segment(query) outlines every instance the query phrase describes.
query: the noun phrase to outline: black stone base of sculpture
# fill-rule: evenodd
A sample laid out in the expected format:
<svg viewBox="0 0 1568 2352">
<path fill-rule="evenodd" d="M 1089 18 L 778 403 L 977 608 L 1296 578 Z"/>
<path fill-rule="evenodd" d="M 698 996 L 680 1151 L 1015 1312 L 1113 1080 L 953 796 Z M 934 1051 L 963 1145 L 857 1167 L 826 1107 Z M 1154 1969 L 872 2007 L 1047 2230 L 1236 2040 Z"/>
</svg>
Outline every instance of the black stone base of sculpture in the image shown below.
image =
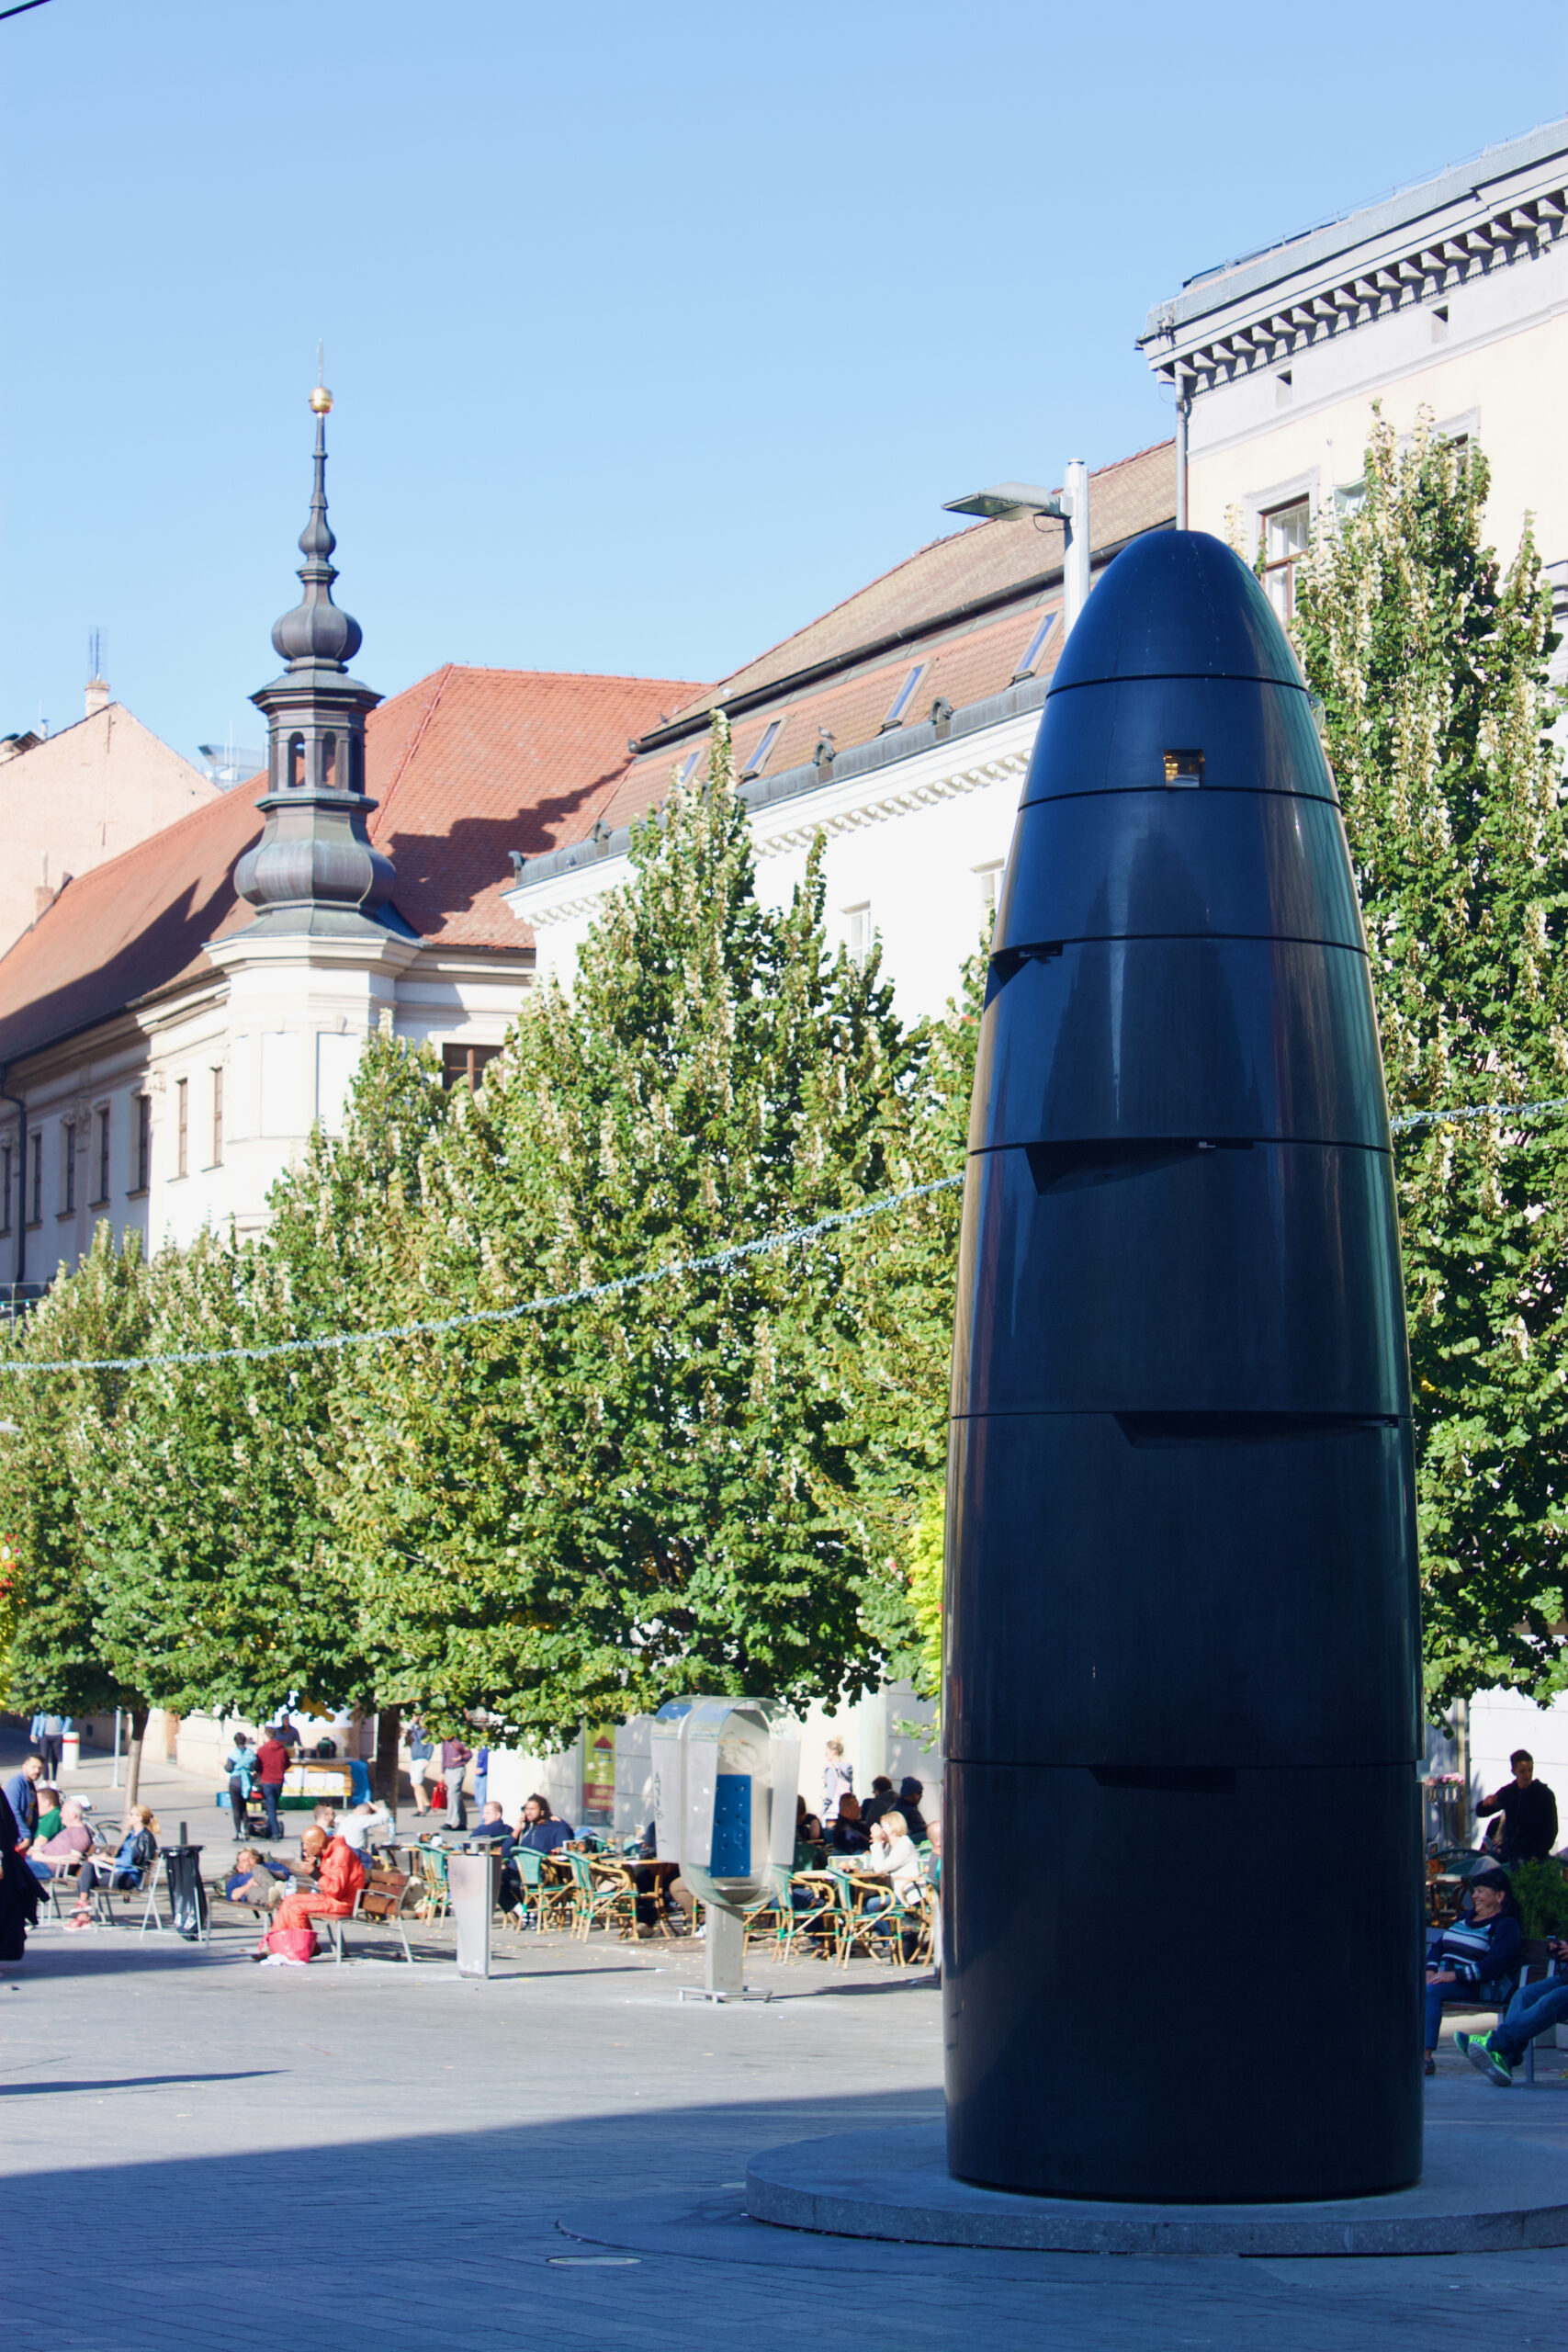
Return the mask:
<svg viewBox="0 0 1568 2352">
<path fill-rule="evenodd" d="M 948 1761 L 943 1874 L 964 1888 L 963 1906 L 947 1906 L 944 1990 L 950 2165 L 959 2178 L 1064 2199 L 1160 2199 L 1179 2182 L 1184 2200 L 1241 2202 L 1380 2194 L 1415 2182 L 1422 2164 L 1420 1917 L 1404 1856 L 1416 1849 L 1417 1791 L 1410 1765 L 1294 1770 L 983 1765 Z M 1273 2076 L 1275 2095 L 1258 2098 L 1259 2076 Z"/>
<path fill-rule="evenodd" d="M 941 2124 L 892 2127 L 784 2144 L 752 2159 L 747 2172 L 744 2208 L 752 2220 L 795 2232 L 920 2245 L 1153 2256 L 1401 2256 L 1506 2252 L 1568 2245 L 1568 2200 L 1560 2171 L 1527 2129 L 1501 2129 L 1489 2114 L 1434 2132 L 1427 2169 L 1420 2184 L 1383 2196 L 1240 2204 L 1142 2204 L 1010 2195 L 954 2180 L 946 2169 Z M 655 2243 L 591 2217 L 571 2215 L 563 2225 L 613 2243 Z"/>
</svg>

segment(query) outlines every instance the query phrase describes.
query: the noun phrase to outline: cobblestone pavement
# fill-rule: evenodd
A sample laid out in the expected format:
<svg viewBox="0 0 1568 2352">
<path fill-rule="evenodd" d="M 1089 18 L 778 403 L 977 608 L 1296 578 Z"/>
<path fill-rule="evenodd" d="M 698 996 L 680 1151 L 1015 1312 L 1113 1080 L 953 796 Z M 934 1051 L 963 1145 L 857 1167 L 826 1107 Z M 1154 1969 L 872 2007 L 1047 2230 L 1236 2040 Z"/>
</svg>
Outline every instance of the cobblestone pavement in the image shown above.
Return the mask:
<svg viewBox="0 0 1568 2352">
<path fill-rule="evenodd" d="M 1560 2345 L 1568 2253 L 1393 2261 L 1174 2262 L 975 2253 L 818 2241 L 729 2222 L 707 2259 L 700 2229 L 630 2260 L 556 2224 L 644 2194 L 682 2191 L 728 2208 L 750 2154 L 777 2142 L 940 2112 L 939 1999 L 930 1985 L 861 1965 L 845 1975 L 811 1962 L 763 1973 L 772 2003 L 715 2011 L 677 2000 L 698 1964 L 693 1951 L 554 1936 L 505 1942 L 497 1977 L 459 1981 L 443 1939 L 424 1931 L 417 1967 L 379 1960 L 271 1972 L 247 1963 L 248 1930 L 221 1928 L 209 1952 L 127 1928 L 76 1936 L 44 1927 L 21 1968 L 0 1976 L 0 2208 L 6 2215 L 3 2300 L 9 2352 L 164 2352 L 172 2339 L 207 2352 L 241 2352 L 271 2336 L 293 2352 L 491 2352 L 491 2347 L 712 2347 L 839 2352 L 874 2341 L 934 2352 L 1058 2346 L 1074 2352 L 1166 2352 L 1189 2345 L 1256 2352 L 1429 2352 L 1436 2331 L 1483 2330 L 1517 2346 Z M 1431 2117 L 1529 2123 L 1545 2175 L 1568 2173 L 1568 2098 L 1555 2052 L 1536 2092 L 1494 2093 L 1445 2050 Z M 1256 2052 L 1289 2089 L 1289 2052 Z"/>
</svg>

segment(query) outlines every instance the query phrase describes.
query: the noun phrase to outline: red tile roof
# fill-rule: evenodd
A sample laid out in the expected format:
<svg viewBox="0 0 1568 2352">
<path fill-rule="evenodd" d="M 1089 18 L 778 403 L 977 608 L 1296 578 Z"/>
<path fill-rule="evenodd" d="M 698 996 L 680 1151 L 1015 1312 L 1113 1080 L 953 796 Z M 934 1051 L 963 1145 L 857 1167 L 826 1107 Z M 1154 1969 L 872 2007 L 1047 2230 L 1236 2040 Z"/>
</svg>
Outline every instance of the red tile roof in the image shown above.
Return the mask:
<svg viewBox="0 0 1568 2352">
<path fill-rule="evenodd" d="M 915 662 L 928 663 L 903 717 L 905 724 L 928 719 L 939 696 L 958 709 L 1004 690 L 1013 681 L 1040 618 L 1061 605 L 1060 585 L 1041 586 L 1042 576 L 1060 570 L 1063 548 L 1060 524 L 987 521 L 933 543 L 768 653 L 693 701 L 678 717 L 693 723 L 682 743 L 660 742 L 630 763 L 602 814 L 611 830 L 627 824 L 662 798 L 671 772 L 703 739 L 701 721 L 715 707 L 729 707 L 738 763 L 742 769 L 773 718 L 784 719 L 762 773 L 773 776 L 811 761 L 821 733 L 831 732 L 837 754 L 874 738 Z M 1098 551 L 1171 522 L 1174 513 L 1173 444 L 1167 441 L 1091 476 L 1091 545 Z M 1049 639 L 1034 675 L 1049 677 L 1060 650 L 1059 631 Z M 739 696 L 758 696 L 742 713 L 732 713 Z"/>
<path fill-rule="evenodd" d="M 369 831 L 398 868 L 393 905 L 422 937 L 454 946 L 518 950 L 529 937 L 501 900 L 512 879 L 507 852 L 534 854 L 588 834 L 627 766 L 627 741 L 698 692 L 696 682 L 445 667 L 378 707 L 367 722 L 367 789 L 378 804 Z M 252 911 L 232 891 L 232 865 L 261 831 L 265 775 L 240 786 L 72 883 L 0 961 L 0 1063 L 115 1014 L 142 997 L 211 969 L 201 951 L 207 940 L 241 927 Z"/>
<path fill-rule="evenodd" d="M 1061 565 L 1064 543 L 1062 524 L 1043 517 L 1023 522 L 984 522 L 929 544 L 788 639 L 696 697 L 677 717 L 734 703 L 735 699 L 845 656 L 896 633 L 922 634 L 936 616 L 1002 594 Z M 1174 443 L 1168 440 L 1091 474 L 1091 548 L 1107 548 L 1174 516 Z"/>
</svg>

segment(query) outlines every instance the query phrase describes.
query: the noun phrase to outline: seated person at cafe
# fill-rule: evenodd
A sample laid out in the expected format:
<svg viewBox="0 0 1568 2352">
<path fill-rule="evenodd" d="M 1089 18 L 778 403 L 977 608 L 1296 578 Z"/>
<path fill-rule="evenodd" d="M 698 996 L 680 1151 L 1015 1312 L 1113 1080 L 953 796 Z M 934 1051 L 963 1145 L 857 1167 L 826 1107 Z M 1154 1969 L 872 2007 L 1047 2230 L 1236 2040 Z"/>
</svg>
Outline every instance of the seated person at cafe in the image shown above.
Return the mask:
<svg viewBox="0 0 1568 2352">
<path fill-rule="evenodd" d="M 67 1798 L 61 1806 L 61 1826 L 50 1840 L 34 1843 L 26 1857 L 36 1876 L 44 1883 L 52 1878 L 74 1877 L 85 1857 L 92 1850 L 93 1839 L 79 1803 Z"/>
<path fill-rule="evenodd" d="M 324 1831 L 313 1825 L 302 1839 L 306 1869 L 312 1882 L 285 1896 L 276 1911 L 276 1928 L 288 1930 L 310 1927 L 317 1917 L 351 1917 L 355 1897 L 365 1883 L 365 1867 L 358 1854 L 339 1837 L 328 1838 Z"/>
<path fill-rule="evenodd" d="M 1444 1999 L 1472 1996 L 1480 2007 L 1508 2000 L 1514 1991 L 1522 1938 L 1518 1908 L 1507 1874 L 1495 1868 L 1480 1871 L 1470 1880 L 1468 1899 L 1458 1918 L 1447 1928 L 1429 1930 L 1427 1937 L 1426 1978 L 1425 2073 L 1433 2075 Z"/>
<path fill-rule="evenodd" d="M 870 1838 L 861 1820 L 859 1802 L 852 1792 L 845 1792 L 840 1798 L 837 1815 L 828 1829 L 826 1843 L 829 1855 L 863 1854 L 869 1847 Z"/>
<path fill-rule="evenodd" d="M 236 1853 L 233 1869 L 224 1884 L 224 1894 L 232 1901 L 269 1909 L 282 1901 L 292 1882 L 280 1865 L 272 1864 L 251 1847 L 241 1847 Z"/>
<path fill-rule="evenodd" d="M 312 1815 L 312 1826 L 321 1828 L 329 1840 L 337 1834 L 337 1815 L 335 1806 L 330 1802 L 322 1801 L 314 1805 Z"/>
<path fill-rule="evenodd" d="M 62 1826 L 61 1795 L 58 1788 L 40 1782 L 37 1790 L 39 1815 L 34 1842 L 42 1843 L 54 1837 Z"/>
<path fill-rule="evenodd" d="M 917 1847 L 924 1843 L 929 1833 L 927 1824 L 919 1806 L 923 1793 L 923 1783 L 909 1775 L 900 1781 L 897 1809 L 903 1815 L 908 1835 Z"/>
<path fill-rule="evenodd" d="M 822 1826 L 816 1816 L 807 1812 L 804 1796 L 797 1795 L 793 1868 L 796 1871 L 822 1868 L 826 1858 Z"/>
<path fill-rule="evenodd" d="M 139 1804 L 127 1808 L 121 1842 L 111 1861 L 85 1857 L 77 1877 L 77 1908 L 66 1926 L 79 1930 L 92 1925 L 92 1895 L 96 1888 L 112 1888 L 126 1892 L 137 1890 L 143 1884 L 143 1875 L 157 1860 L 159 1822 L 151 1806 Z"/>
<path fill-rule="evenodd" d="M 536 1792 L 525 1804 L 513 1841 L 515 1845 L 544 1854 L 551 1853 L 570 1841 L 574 1834 L 570 1823 L 554 1816 L 548 1800 Z"/>
<path fill-rule="evenodd" d="M 858 1876 L 874 1875 L 888 1880 L 888 1899 L 910 1904 L 917 1898 L 920 1883 L 919 1859 L 901 1813 L 895 1809 L 882 1815 L 872 1826 L 868 1853 L 845 1865 Z"/>
<path fill-rule="evenodd" d="M 343 1840 L 359 1854 L 368 1871 L 372 1861 L 371 1847 L 374 1838 L 390 1836 L 393 1826 L 392 1818 L 386 1806 L 372 1799 L 365 1799 L 353 1804 L 337 1830 Z"/>
<path fill-rule="evenodd" d="M 480 1821 L 468 1834 L 470 1841 L 495 1845 L 505 1858 L 510 1858 L 513 1845 L 513 1834 L 504 1820 L 502 1807 L 498 1801 L 489 1800 L 482 1805 Z"/>
<path fill-rule="evenodd" d="M 874 1821 L 897 1804 L 892 1780 L 887 1775 L 877 1775 L 873 1779 L 870 1795 L 862 1803 L 860 1810 L 861 1824 L 868 1832 Z"/>
<path fill-rule="evenodd" d="M 1455 2031 L 1455 2047 L 1497 2087 L 1512 2087 L 1514 2068 L 1524 2057 L 1529 2041 L 1568 2018 L 1568 1975 L 1554 1974 L 1518 1987 L 1498 2024 L 1484 2037 Z M 1558 1966 L 1568 1961 L 1568 1939 L 1551 1938 L 1547 1939 L 1551 1962 Z"/>
</svg>

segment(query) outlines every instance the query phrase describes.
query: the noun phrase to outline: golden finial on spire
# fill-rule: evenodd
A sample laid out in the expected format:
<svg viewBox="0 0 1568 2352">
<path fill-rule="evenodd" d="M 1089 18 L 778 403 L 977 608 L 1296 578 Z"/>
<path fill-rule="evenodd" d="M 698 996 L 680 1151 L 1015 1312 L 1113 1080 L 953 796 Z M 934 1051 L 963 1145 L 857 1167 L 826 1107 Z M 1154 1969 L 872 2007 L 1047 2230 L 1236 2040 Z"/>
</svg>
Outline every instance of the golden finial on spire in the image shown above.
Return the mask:
<svg viewBox="0 0 1568 2352">
<path fill-rule="evenodd" d="M 318 341 L 318 382 L 310 394 L 310 404 L 314 413 L 322 416 L 330 413 L 333 405 L 332 393 L 324 385 L 324 344 Z"/>
</svg>

